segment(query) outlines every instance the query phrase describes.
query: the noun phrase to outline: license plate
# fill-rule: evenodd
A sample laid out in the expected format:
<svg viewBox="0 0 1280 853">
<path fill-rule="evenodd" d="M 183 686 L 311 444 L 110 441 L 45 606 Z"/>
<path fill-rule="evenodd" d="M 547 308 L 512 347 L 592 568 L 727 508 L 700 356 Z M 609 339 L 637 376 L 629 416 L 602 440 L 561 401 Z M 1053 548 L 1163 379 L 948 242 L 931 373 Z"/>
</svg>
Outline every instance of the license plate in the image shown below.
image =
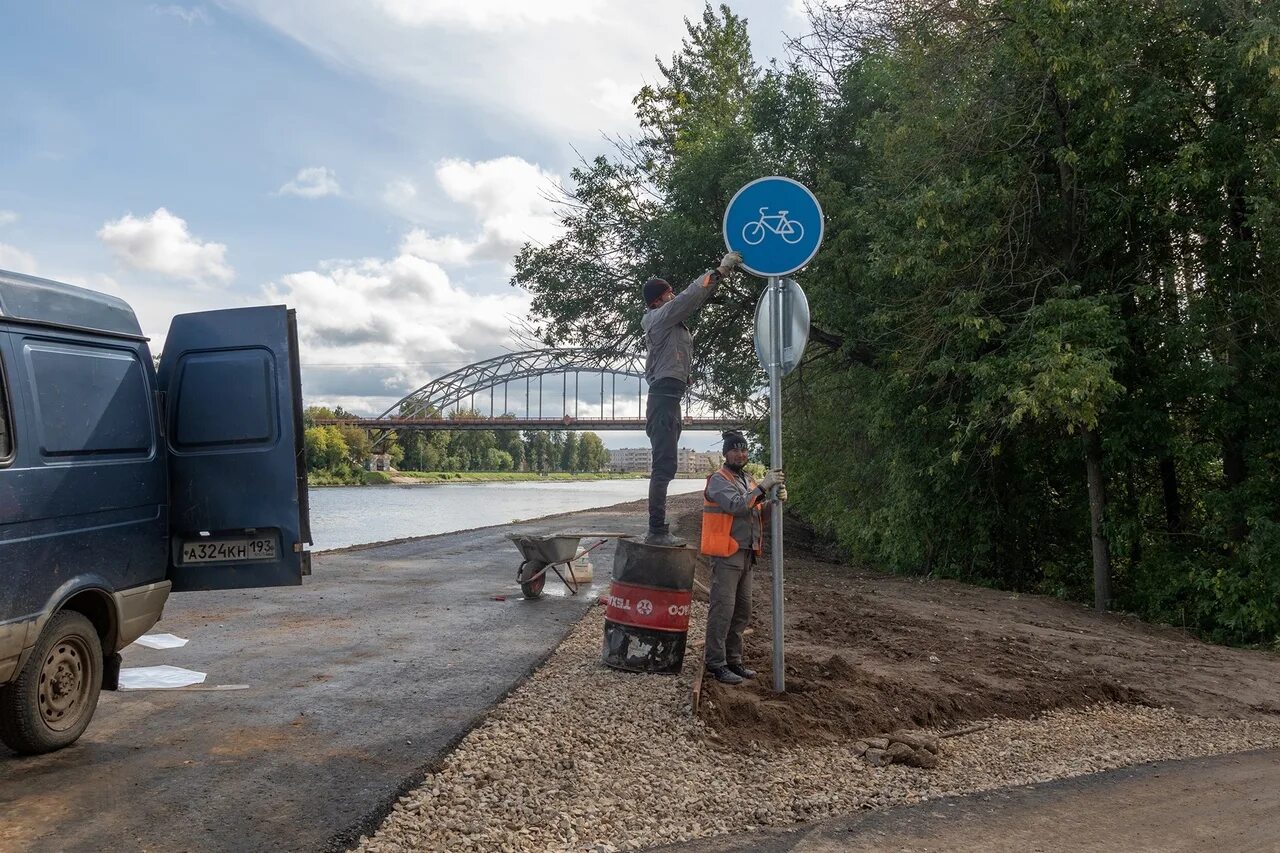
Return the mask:
<svg viewBox="0 0 1280 853">
<path fill-rule="evenodd" d="M 200 540 L 184 541 L 181 548 L 182 563 L 204 563 L 276 559 L 277 551 L 275 538 L 270 536 L 261 537 L 214 540 Z"/>
</svg>

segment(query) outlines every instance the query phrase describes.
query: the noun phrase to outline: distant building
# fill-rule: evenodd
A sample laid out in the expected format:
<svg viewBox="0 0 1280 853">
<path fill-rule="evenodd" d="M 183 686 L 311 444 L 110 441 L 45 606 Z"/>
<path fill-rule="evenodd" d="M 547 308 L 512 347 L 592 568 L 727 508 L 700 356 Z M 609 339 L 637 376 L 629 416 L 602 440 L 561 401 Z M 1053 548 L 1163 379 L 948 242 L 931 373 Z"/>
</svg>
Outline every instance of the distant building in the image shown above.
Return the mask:
<svg viewBox="0 0 1280 853">
<path fill-rule="evenodd" d="M 677 456 L 678 472 L 688 474 L 709 474 L 719 469 L 723 463 L 723 456 L 718 452 L 700 452 L 687 449 L 680 449 Z"/>
<path fill-rule="evenodd" d="M 677 453 L 677 474 L 708 474 L 718 469 L 722 463 L 722 455 L 717 452 L 701 452 L 681 447 Z M 618 472 L 651 472 L 651 448 L 628 448 L 610 449 L 610 470 Z"/>
<path fill-rule="evenodd" d="M 610 449 L 610 470 L 617 472 L 648 472 L 651 468 L 651 448 L 632 448 Z"/>
</svg>

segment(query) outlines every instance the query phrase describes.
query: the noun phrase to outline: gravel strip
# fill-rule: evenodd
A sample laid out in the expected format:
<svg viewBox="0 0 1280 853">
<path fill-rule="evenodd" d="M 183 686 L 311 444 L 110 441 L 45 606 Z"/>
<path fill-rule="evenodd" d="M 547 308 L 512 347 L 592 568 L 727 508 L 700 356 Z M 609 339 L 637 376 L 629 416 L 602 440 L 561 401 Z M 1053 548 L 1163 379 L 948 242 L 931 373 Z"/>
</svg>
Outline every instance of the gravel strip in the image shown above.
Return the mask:
<svg viewBox="0 0 1280 853">
<path fill-rule="evenodd" d="M 360 851 L 630 851 L 762 826 L 783 826 L 867 808 L 880 808 L 1012 785 L 1023 785 L 1148 762 L 1280 746 L 1280 722 L 1206 719 L 1181 715 L 1170 710 L 1114 705 L 1048 713 L 1031 720 L 992 720 L 987 730 L 944 740 L 938 769 L 926 770 L 897 765 L 874 768 L 856 754 L 853 740 L 839 746 L 786 746 L 754 743 L 726 754 L 713 731 L 691 713 L 690 690 L 697 654 L 691 651 L 681 676 L 642 676 L 613 672 L 599 663 L 604 608 L 594 608 L 542 668 L 492 712 L 416 790 L 402 798 L 374 837 L 361 839 Z M 701 637 L 706 606 L 696 603 L 690 637 Z"/>
</svg>

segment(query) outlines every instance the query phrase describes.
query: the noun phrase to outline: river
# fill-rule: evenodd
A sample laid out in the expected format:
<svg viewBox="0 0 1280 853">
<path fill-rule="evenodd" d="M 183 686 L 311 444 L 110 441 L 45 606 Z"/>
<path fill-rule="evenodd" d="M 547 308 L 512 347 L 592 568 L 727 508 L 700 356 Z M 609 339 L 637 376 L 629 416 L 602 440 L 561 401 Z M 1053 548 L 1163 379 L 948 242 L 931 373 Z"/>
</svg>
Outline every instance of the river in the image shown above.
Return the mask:
<svg viewBox="0 0 1280 853">
<path fill-rule="evenodd" d="M 436 485 L 405 485 L 313 488 L 309 490 L 314 550 L 321 550 L 408 537 L 430 535 L 612 505 L 647 497 L 648 481 L 643 479 L 559 482 L 456 483 Z M 682 494 L 702 489 L 704 480 L 673 480 L 668 494 Z"/>
</svg>

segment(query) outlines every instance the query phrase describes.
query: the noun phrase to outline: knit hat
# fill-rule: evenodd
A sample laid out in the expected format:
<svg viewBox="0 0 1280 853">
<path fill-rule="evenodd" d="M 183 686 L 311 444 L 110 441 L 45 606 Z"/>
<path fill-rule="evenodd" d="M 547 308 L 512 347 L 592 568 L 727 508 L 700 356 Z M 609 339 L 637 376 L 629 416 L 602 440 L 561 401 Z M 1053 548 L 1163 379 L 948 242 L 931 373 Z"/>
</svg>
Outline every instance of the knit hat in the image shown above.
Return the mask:
<svg viewBox="0 0 1280 853">
<path fill-rule="evenodd" d="M 646 306 L 651 306 L 665 293 L 671 290 L 670 284 L 665 280 L 658 278 L 651 278 L 644 282 L 642 289 L 643 298 Z"/>
<path fill-rule="evenodd" d="M 724 441 L 723 445 L 722 452 L 727 454 L 730 450 L 737 449 L 747 449 L 748 443 L 744 435 L 738 430 L 723 431 L 722 436 Z"/>
</svg>

